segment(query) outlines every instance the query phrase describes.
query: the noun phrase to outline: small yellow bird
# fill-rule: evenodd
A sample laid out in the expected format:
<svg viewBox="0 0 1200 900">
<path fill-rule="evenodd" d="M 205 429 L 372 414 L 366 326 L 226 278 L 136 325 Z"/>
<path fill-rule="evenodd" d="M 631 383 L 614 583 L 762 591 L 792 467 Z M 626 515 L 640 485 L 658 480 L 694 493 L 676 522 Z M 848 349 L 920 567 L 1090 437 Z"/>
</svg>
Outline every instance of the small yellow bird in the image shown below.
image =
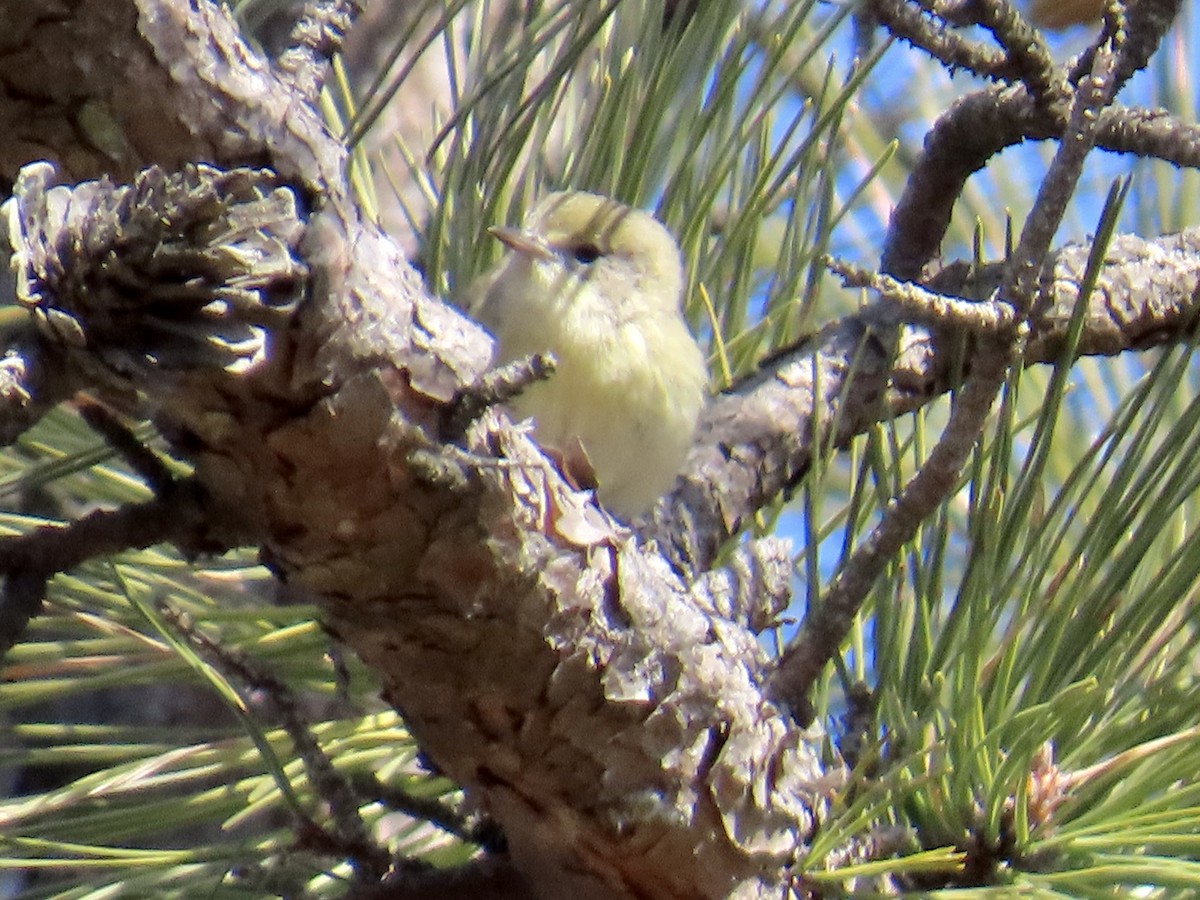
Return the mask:
<svg viewBox="0 0 1200 900">
<path fill-rule="evenodd" d="M 679 248 L 668 230 L 650 215 L 607 198 L 582 191 L 550 194 L 532 210 L 521 229 L 498 227 L 489 230 L 511 250 L 484 282 L 484 292 L 476 314 L 498 339 L 497 364 L 550 350 L 558 361 L 553 375 L 523 391 L 511 404 L 517 415 L 533 418 L 538 441 L 570 458 L 581 447 L 594 472 L 599 502 L 618 516 L 629 519 L 646 511 L 671 485 L 684 462 L 707 391 L 708 375 L 705 359 L 682 315 L 683 268 Z"/>
</svg>

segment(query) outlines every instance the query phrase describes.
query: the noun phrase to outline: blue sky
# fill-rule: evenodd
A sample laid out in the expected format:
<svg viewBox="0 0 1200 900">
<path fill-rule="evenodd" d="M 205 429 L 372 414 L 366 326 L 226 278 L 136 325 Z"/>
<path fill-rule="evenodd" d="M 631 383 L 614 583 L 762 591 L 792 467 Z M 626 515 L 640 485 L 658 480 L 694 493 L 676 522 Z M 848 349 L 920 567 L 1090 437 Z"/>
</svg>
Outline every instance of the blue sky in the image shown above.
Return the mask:
<svg viewBox="0 0 1200 900">
<path fill-rule="evenodd" d="M 1117 230 L 1152 236 L 1200 223 L 1197 201 L 1200 183 L 1194 172 L 1184 176 L 1165 163 L 1142 161 L 1123 155 L 1095 151 L 1089 159 L 1076 197 L 1054 244 L 1087 240 L 1095 229 L 1109 185 L 1118 177 L 1133 176 L 1133 186 Z M 870 78 L 862 99 L 865 106 L 878 108 L 885 121 L 893 117 L 899 124 L 896 132 L 905 153 L 917 153 L 926 130 L 951 97 L 981 88 L 978 79 L 961 74 L 952 79 L 939 70 L 933 75 L 933 89 L 918 96 L 912 90 L 913 84 L 931 84 L 929 71 L 937 66 L 907 45 L 898 43 L 888 49 Z M 1198 25 L 1189 5 L 1149 69 L 1134 77 L 1119 97 L 1125 105 L 1168 106 L 1195 115 L 1193 74 L 1196 70 Z M 973 178 L 968 188 L 975 202 L 1011 211 L 1019 228 L 1055 148 L 1050 142 L 1013 147 Z M 1085 363 L 1080 369 L 1080 383 L 1068 396 L 1067 411 L 1083 436 L 1096 435 L 1130 381 L 1144 371 L 1147 363 L 1135 355 L 1116 360 Z M 882 236 L 886 223 L 878 208 L 865 203 L 851 225 L 857 236 L 846 247 L 862 247 L 861 234 Z M 1066 59 L 1085 47 L 1094 31 L 1080 27 L 1049 37 L 1057 58 Z M 821 543 L 819 550 L 822 588 L 833 574 L 845 536 L 836 532 Z M 783 514 L 777 532 L 791 538 L 797 552 L 805 543 L 802 512 L 795 502 Z M 800 618 L 808 589 L 800 576 L 796 577 L 793 616 Z M 969 247 L 949 243 L 943 249 L 947 260 L 969 255 Z M 1000 255 L 1003 236 L 988 233 L 990 257 Z M 848 29 L 837 52 L 848 59 L 852 51 Z M 858 175 L 852 170 L 840 186 L 848 192 Z M 966 545 L 951 548 L 951 557 L 964 558 Z M 855 260 L 867 265 L 877 264 L 878 258 Z"/>
</svg>

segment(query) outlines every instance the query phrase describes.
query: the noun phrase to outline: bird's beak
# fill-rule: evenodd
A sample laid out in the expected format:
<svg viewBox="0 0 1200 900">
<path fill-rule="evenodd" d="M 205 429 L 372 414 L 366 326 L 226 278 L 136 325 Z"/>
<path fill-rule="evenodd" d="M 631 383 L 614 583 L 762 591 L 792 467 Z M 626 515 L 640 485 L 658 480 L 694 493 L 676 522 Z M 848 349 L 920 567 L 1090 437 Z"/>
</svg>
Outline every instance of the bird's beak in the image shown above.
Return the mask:
<svg viewBox="0 0 1200 900">
<path fill-rule="evenodd" d="M 487 229 L 490 234 L 511 249 L 528 257 L 535 259 L 549 260 L 555 256 L 554 251 L 538 236 L 527 231 L 508 227 L 497 226 Z"/>
</svg>

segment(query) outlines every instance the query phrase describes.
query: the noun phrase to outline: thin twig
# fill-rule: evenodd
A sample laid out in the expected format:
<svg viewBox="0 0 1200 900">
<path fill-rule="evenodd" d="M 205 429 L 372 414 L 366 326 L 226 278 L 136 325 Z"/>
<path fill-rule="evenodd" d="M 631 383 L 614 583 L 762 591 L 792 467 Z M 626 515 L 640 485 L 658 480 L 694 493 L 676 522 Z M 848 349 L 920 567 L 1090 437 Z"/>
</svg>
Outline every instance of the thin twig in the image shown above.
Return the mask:
<svg viewBox="0 0 1200 900">
<path fill-rule="evenodd" d="M 163 605 L 162 614 L 196 649 L 200 654 L 226 678 L 244 685 L 243 700 L 250 706 L 265 707 L 267 713 L 287 733 L 315 791 L 328 807 L 334 826 L 332 834 L 312 821 L 300 823 L 305 841 L 345 854 L 352 862 L 359 881 L 363 883 L 378 883 L 391 867 L 388 853 L 373 841 L 359 811 L 363 803 L 350 781 L 338 772 L 310 730 L 294 694 L 284 683 L 245 656 L 219 643 L 193 627 L 171 608 Z"/>
<path fill-rule="evenodd" d="M 976 333 L 1011 333 L 1018 319 L 1010 305 L 993 301 L 977 301 L 936 292 L 911 282 L 904 282 L 845 261 L 827 258 L 828 269 L 841 276 L 846 287 L 864 287 L 875 291 L 890 303 L 883 309 L 895 314 L 893 321 L 918 322 L 935 326 L 951 325 Z"/>
<path fill-rule="evenodd" d="M 490 407 L 508 402 L 534 384 L 552 376 L 557 362 L 551 353 L 537 353 L 498 366 L 486 372 L 477 383 L 460 392 L 447 406 L 443 415 L 442 438 L 448 441 L 461 437 L 471 423 Z"/>
<path fill-rule="evenodd" d="M 907 0 L 872 0 L 868 9 L 876 20 L 892 34 L 933 57 L 950 69 L 964 69 L 982 78 L 1008 82 L 1018 73 L 1012 62 L 1004 53 L 993 48 L 971 41 L 948 29 L 944 23 L 922 11 L 920 7 Z"/>
<path fill-rule="evenodd" d="M 1067 92 L 1067 85 L 1039 31 L 1028 23 L 1014 5 L 1004 0 L 978 0 L 963 5 L 964 10 L 970 12 L 970 24 L 976 24 L 991 32 L 1004 51 L 1004 57 L 1013 73 L 1008 80 L 1024 84 L 1035 101 L 1042 106 L 1048 106 L 1065 99 Z"/>
<path fill-rule="evenodd" d="M 133 433 L 131 429 L 103 404 L 87 398 L 79 398 L 75 404 L 81 416 L 90 427 L 104 438 L 109 445 L 143 481 L 156 496 L 167 491 L 176 479 L 163 460 Z"/>
<path fill-rule="evenodd" d="M 419 797 L 395 785 L 382 782 L 372 774 L 367 773 L 353 776 L 351 780 L 356 792 L 365 798 L 377 800 L 390 808 L 430 823 L 464 842 L 476 844 L 488 852 L 503 852 L 506 843 L 496 824 L 488 818 L 463 814 L 437 799 Z"/>
<path fill-rule="evenodd" d="M 811 718 L 806 694 L 841 644 L 864 600 L 889 562 L 957 485 L 961 470 L 977 441 L 1018 348 L 1015 337 L 986 337 L 979 341 L 977 357 L 951 412 L 949 422 L 925 463 L 885 512 L 882 521 L 843 565 L 817 609 L 811 610 L 796 638 L 782 656 L 768 686 L 772 697 L 792 710 L 801 719 Z M 1110 39 L 1107 51 L 1096 55 L 1096 73 L 1080 82 L 1073 105 L 1067 132 L 1039 190 L 1038 199 L 1024 227 L 1005 280 L 1004 298 L 1024 322 L 1034 304 L 1034 295 L 1051 240 L 1077 184 L 1085 157 L 1094 145 L 1099 110 L 1112 100 L 1125 35 L 1118 30 Z"/>
<path fill-rule="evenodd" d="M 901 280 L 918 280 L 926 263 L 935 256 L 950 221 L 951 212 L 968 178 L 1004 149 L 1024 141 L 1057 138 L 1064 133 L 1068 110 L 1064 103 L 1039 104 L 1025 85 L 992 86 L 960 100 L 941 116 L 926 135 L 922 153 L 893 212 L 880 261 L 880 270 Z M 1200 130 L 1162 112 L 1113 106 L 1101 112 L 1095 145 L 1104 149 L 1164 160 L 1183 166 L 1200 167 Z M 1129 13 L 1128 38 L 1115 75 L 1117 88 L 1148 62 L 1179 10 L 1182 0 L 1141 0 Z M 1095 55 L 1094 49 L 1069 66 L 1068 80 L 1075 84 L 1089 70 Z"/>
<path fill-rule="evenodd" d="M 202 486 L 193 479 L 173 483 L 162 494 L 147 503 L 126 505 L 113 510 L 98 510 L 66 525 L 46 525 L 21 535 L 0 538 L 0 573 L 5 579 L 4 593 L 0 597 L 0 656 L 21 637 L 30 619 L 40 613 L 45 583 L 56 573 L 66 572 L 91 559 L 161 543 L 172 543 L 187 557 L 224 551 L 242 543 L 228 518 L 214 508 Z"/>
</svg>

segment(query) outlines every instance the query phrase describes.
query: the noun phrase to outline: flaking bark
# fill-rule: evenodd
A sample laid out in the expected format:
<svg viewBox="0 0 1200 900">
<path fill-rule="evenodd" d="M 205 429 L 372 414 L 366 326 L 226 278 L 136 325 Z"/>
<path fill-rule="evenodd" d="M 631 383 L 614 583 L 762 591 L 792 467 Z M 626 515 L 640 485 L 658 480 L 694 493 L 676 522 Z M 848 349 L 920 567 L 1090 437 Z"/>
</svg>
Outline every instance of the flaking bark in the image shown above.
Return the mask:
<svg viewBox="0 0 1200 900">
<path fill-rule="evenodd" d="M 55 400 L 81 387 L 149 415 L 195 468 L 197 480 L 222 515 L 233 515 L 281 579 L 322 603 L 330 627 L 371 667 L 427 754 L 503 826 L 516 869 L 542 897 L 778 897 L 845 771 L 821 753 L 822 734 L 802 729 L 763 695 L 771 665 L 755 634 L 786 603 L 786 548 L 752 544 L 724 570 L 713 570 L 717 551 L 757 508 L 799 483 L 816 453 L 843 446 L 876 423 L 917 408 L 954 386 L 956 334 L 899 323 L 883 304 L 832 324 L 710 406 L 678 489 L 632 532 L 571 488 L 521 429 L 493 409 L 470 426 L 463 447 L 442 443 L 446 411 L 485 374 L 492 347 L 485 332 L 426 292 L 394 242 L 358 217 L 343 178 L 344 153 L 311 108 L 238 38 L 218 6 L 156 0 L 101 3 L 23 3 L 19 43 L 6 46 L 11 59 L 58 68 L 36 122 L 13 88 L 0 97 L 0 121 L 23 124 L 0 133 L 0 162 L 18 190 L 8 229 L 22 264 L 15 293 L 33 312 L 34 327 L 12 343 L 34 371 L 51 356 L 63 372 L 52 388 L 32 380 L 0 395 L 10 439 Z M 1181 339 L 1193 325 L 1197 236 L 1190 234 L 1154 242 L 1120 239 L 1089 303 L 1080 353 L 1107 353 Z M 1069 247 L 1055 257 L 1046 310 L 1031 323 L 1024 363 L 1055 359 L 1082 274 L 1081 250 Z M 950 268 L 929 284 L 955 296 L 988 297 L 993 273 Z M 162 247 L 178 251 L 170 285 L 202 283 L 201 296 L 160 290 L 149 265 Z M 140 259 L 134 291 L 112 269 Z M 248 256 L 231 233 L 269 237 Z M 57 162 L 58 188 L 45 168 L 18 169 L 41 157 Z M 144 218 L 122 200 L 142 189 Z M 246 283 L 273 258 L 266 283 Z"/>
</svg>

